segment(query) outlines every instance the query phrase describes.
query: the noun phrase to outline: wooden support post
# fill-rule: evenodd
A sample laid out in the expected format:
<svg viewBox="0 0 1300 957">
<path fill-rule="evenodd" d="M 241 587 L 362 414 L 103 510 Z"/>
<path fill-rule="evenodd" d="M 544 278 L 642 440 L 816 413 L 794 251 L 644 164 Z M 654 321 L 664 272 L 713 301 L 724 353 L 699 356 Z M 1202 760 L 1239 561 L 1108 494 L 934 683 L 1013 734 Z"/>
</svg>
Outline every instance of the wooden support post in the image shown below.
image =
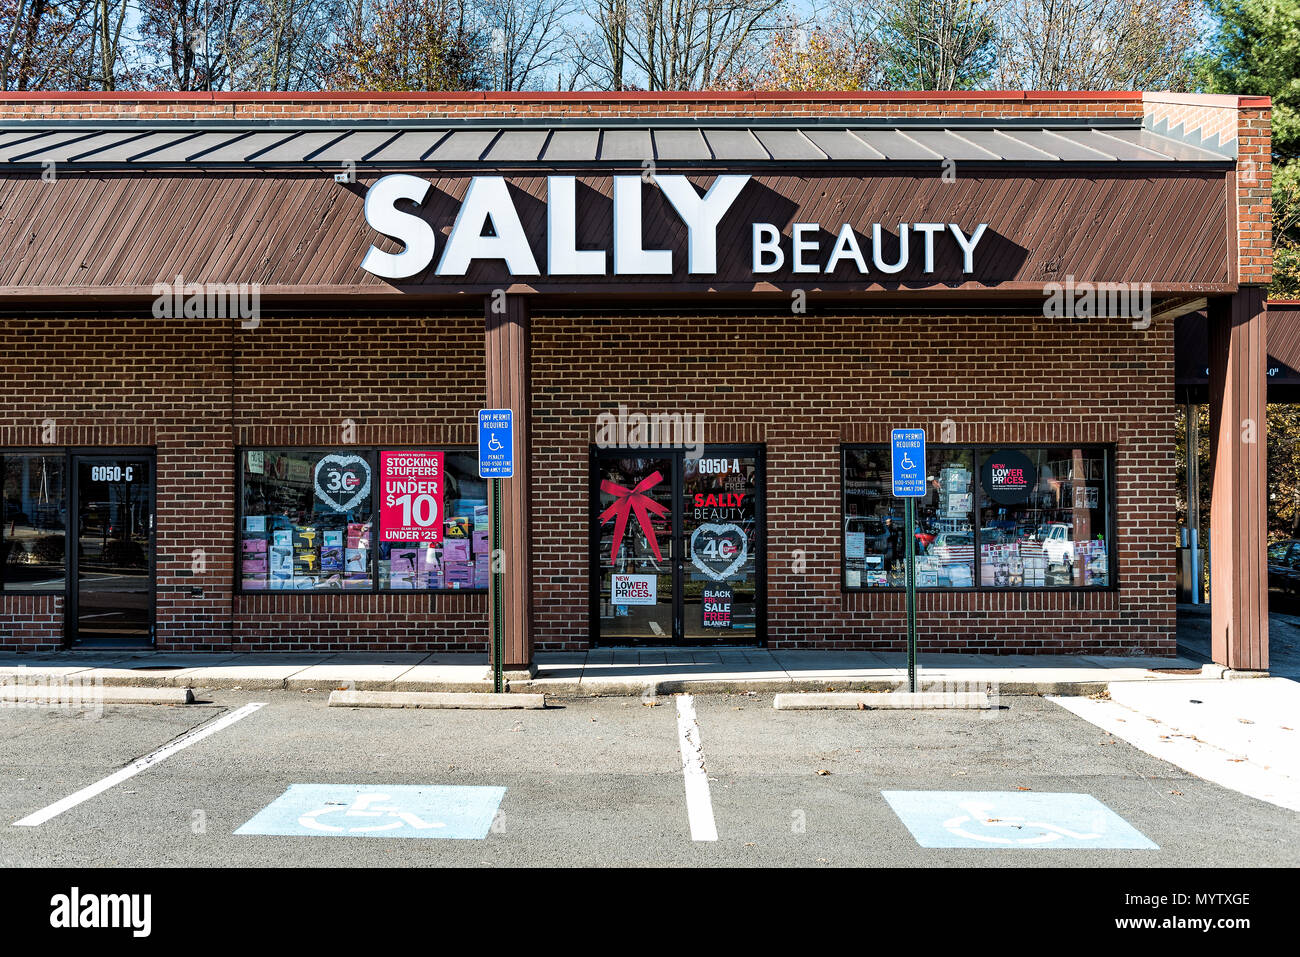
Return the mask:
<svg viewBox="0 0 1300 957">
<path fill-rule="evenodd" d="M 533 673 L 532 602 L 530 549 L 531 545 L 529 508 L 530 470 L 529 452 L 530 430 L 530 323 L 526 298 L 500 293 L 485 297 L 486 408 L 513 409 L 515 476 L 495 484 L 501 488 L 501 545 L 505 562 L 502 607 L 504 622 L 504 671 Z"/>
<path fill-rule="evenodd" d="M 1211 517 L 1210 530 L 1212 655 L 1215 662 L 1237 670 L 1262 670 L 1268 667 L 1268 604 L 1266 550 L 1267 517 L 1266 434 L 1266 316 L 1263 288 L 1244 287 L 1234 296 L 1212 298 L 1208 305 L 1210 372 L 1211 466 Z"/>
</svg>

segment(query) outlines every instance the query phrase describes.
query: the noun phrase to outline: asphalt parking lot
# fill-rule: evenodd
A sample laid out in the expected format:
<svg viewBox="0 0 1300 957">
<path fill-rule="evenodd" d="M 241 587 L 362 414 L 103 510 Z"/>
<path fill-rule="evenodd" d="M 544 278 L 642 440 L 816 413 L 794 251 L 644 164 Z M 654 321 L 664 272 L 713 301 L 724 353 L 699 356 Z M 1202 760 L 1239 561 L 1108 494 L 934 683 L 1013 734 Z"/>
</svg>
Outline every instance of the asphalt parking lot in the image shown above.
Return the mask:
<svg viewBox="0 0 1300 957">
<path fill-rule="evenodd" d="M 1144 867 L 1296 865 L 1300 816 L 1195 778 L 1139 751 L 1040 697 L 1003 697 L 1000 711 L 777 712 L 769 695 L 701 695 L 693 697 L 708 793 L 688 807 L 676 697 L 560 700 L 543 712 L 326 709 L 324 693 L 213 691 L 189 707 L 109 706 L 100 713 L 13 707 L 0 710 L 0 866 L 572 866 L 590 865 L 789 866 L 1129 866 Z M 1068 793 L 1094 797 L 1157 847 L 1141 849 L 1055 848 L 1041 846 L 922 847 L 882 793 L 902 791 Z M 351 826 L 289 835 L 234 833 L 297 784 L 345 785 L 376 793 L 403 786 L 470 786 L 493 796 L 485 835 L 453 840 L 356 836 Z M 263 706 L 34 827 L 14 824 L 88 787 L 191 730 L 255 702 Z M 392 798 L 376 798 L 348 824 L 402 830 Z M 701 808 L 711 814 L 717 840 L 691 839 Z M 342 804 L 318 809 L 320 821 L 343 821 Z"/>
</svg>

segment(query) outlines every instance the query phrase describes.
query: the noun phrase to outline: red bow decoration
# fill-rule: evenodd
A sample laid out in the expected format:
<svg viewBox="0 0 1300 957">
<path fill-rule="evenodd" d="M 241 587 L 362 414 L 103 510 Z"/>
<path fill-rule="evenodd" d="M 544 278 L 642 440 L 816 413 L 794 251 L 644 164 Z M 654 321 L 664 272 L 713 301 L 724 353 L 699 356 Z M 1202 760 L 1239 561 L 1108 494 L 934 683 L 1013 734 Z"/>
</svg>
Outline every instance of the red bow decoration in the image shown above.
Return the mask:
<svg viewBox="0 0 1300 957">
<path fill-rule="evenodd" d="M 649 513 L 652 512 L 662 517 L 668 513 L 667 507 L 655 501 L 647 492 L 664 478 L 659 471 L 655 471 L 630 489 L 608 480 L 601 480 L 601 491 L 617 498 L 599 517 L 602 525 L 611 518 L 615 517 L 611 559 L 611 564 L 615 563 L 630 514 L 634 512 L 657 560 L 663 560 Z"/>
</svg>

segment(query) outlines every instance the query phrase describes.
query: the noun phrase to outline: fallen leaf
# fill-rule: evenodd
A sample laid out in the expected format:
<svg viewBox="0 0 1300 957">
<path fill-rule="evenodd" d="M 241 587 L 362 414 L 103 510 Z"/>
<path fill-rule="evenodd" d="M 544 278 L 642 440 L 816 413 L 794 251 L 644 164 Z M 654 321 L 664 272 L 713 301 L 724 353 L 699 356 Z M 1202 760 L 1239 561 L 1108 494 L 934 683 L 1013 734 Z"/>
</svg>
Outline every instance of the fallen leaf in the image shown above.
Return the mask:
<svg viewBox="0 0 1300 957">
<path fill-rule="evenodd" d="M 1030 791 L 1033 789 L 1025 786 L 1016 786 L 1017 791 Z"/>
<path fill-rule="evenodd" d="M 827 776 L 832 773 L 828 770 L 823 769 L 819 769 L 815 772 L 820 776 Z"/>
</svg>

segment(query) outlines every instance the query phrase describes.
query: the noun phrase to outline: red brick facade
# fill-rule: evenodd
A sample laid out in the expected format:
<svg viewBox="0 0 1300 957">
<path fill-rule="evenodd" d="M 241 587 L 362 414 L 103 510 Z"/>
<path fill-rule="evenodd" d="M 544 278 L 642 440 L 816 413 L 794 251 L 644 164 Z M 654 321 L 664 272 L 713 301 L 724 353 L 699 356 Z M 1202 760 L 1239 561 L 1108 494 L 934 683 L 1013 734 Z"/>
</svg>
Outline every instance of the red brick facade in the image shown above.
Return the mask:
<svg viewBox="0 0 1300 957">
<path fill-rule="evenodd" d="M 5 356 L 7 403 L 0 418 L 0 447 L 43 447 L 39 423 L 53 419 L 56 441 L 48 446 L 152 446 L 157 455 L 157 646 L 166 650 L 480 650 L 486 641 L 486 599 L 482 594 L 387 596 L 339 593 L 234 595 L 234 447 L 240 445 L 339 445 L 348 419 L 352 420 L 356 445 L 468 445 L 483 392 L 482 319 L 476 316 L 290 317 L 266 314 L 257 327 L 231 335 L 231 320 L 156 319 L 144 308 L 135 311 L 71 316 L 54 313 L 7 315 L 0 327 L 0 355 Z M 63 644 L 63 598 L 0 595 L 0 646 L 48 650 Z"/>
<path fill-rule="evenodd" d="M 840 582 L 840 443 L 887 442 L 891 426 L 922 425 L 936 438 L 946 418 L 956 423 L 956 443 L 1113 443 L 1117 452 L 1119 590 L 1107 592 L 921 593 L 920 641 L 926 650 L 1032 653 L 1174 653 L 1173 553 L 1160 529 L 1173 528 L 1175 484 L 1171 390 L 1172 323 L 1164 320 L 1141 332 L 1120 319 L 1074 324 L 1064 338 L 1042 319 L 929 315 L 854 318 L 813 316 L 624 317 L 598 322 L 576 315 L 538 317 L 533 324 L 534 574 L 538 649 L 584 648 L 588 637 L 587 526 L 588 451 L 598 414 L 622 404 L 641 412 L 703 413 L 707 443 L 762 443 L 767 460 L 768 644 L 779 647 L 900 649 L 903 645 L 903 594 L 843 593 Z M 806 573 L 792 571 L 797 556 L 806 560 Z"/>
<path fill-rule="evenodd" d="M 533 503 L 535 638 L 539 651 L 586 647 L 589 626 L 587 569 L 588 451 L 598 413 L 623 403 L 633 410 L 704 413 L 705 441 L 763 444 L 767 472 L 768 638 L 773 647 L 898 649 L 902 623 L 902 595 L 843 593 L 840 584 L 840 444 L 886 441 L 889 428 L 904 421 L 939 433 L 945 418 L 955 422 L 957 443 L 1112 443 L 1117 452 L 1119 589 L 1106 592 L 921 594 L 921 642 L 929 651 L 1173 653 L 1173 557 L 1162 530 L 1173 526 L 1172 322 L 1165 320 L 1142 332 L 1123 319 L 1075 323 L 1064 338 L 1045 320 L 1006 316 L 691 316 L 606 317 L 542 314 L 533 321 Z M 483 650 L 487 641 L 484 595 L 233 594 L 235 445 L 338 445 L 350 420 L 356 445 L 470 444 L 474 411 L 482 404 L 482 321 L 478 316 L 266 317 L 232 339 L 220 322 L 156 319 L 143 311 L 75 317 L 46 314 L 6 317 L 0 343 L 17 387 L 0 427 L 3 446 L 39 446 L 37 423 L 54 418 L 57 445 L 156 447 L 158 468 L 157 643 L 163 650 Z M 0 597 L 0 645 L 49 650 L 62 644 L 62 599 L 53 597 Z M 792 571 L 799 550 L 807 572 Z"/>
</svg>

